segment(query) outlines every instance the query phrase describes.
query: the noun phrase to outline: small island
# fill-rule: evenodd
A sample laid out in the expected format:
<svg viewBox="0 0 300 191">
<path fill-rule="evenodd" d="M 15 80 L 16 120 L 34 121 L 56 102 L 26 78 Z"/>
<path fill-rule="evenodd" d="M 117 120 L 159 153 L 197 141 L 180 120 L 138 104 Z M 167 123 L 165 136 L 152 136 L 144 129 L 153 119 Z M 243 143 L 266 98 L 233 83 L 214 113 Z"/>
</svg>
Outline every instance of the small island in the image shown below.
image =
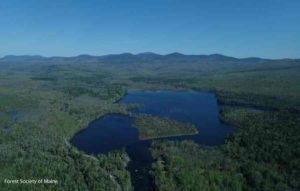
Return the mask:
<svg viewBox="0 0 300 191">
<path fill-rule="evenodd" d="M 139 131 L 139 139 L 144 140 L 152 139 L 157 138 L 174 136 L 185 135 L 193 135 L 198 134 L 198 130 L 196 128 L 193 124 L 181 122 L 167 118 L 165 118 L 154 116 L 147 114 L 141 114 L 143 115 L 138 115 L 134 116 L 134 120 L 133 127 L 137 128 Z"/>
</svg>

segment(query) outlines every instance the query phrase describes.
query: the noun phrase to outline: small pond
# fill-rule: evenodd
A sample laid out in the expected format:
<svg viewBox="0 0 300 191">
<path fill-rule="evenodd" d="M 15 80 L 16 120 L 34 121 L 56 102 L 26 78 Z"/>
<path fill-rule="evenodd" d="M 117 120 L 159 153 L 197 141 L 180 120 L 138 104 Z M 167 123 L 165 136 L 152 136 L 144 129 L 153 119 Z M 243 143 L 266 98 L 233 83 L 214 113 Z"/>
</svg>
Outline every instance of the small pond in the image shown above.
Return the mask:
<svg viewBox="0 0 300 191">
<path fill-rule="evenodd" d="M 166 117 L 180 121 L 194 124 L 200 133 L 195 135 L 171 137 L 160 139 L 175 140 L 192 140 L 200 144 L 211 146 L 223 144 L 226 136 L 235 131 L 235 128 L 222 123 L 219 119 L 219 109 L 215 95 L 213 93 L 189 91 L 187 92 L 165 91 L 146 91 L 142 92 L 130 92 L 118 102 L 123 104 L 134 103 L 144 104 L 143 108 L 132 110 L 132 112 L 137 114 L 142 113 L 151 114 L 155 116 Z M 152 162 L 152 158 L 149 149 L 152 140 L 142 141 L 138 140 L 138 130 L 132 127 L 132 119 L 126 116 L 118 114 L 109 114 L 90 123 L 88 127 L 78 133 L 72 138 L 71 143 L 79 149 L 89 154 L 107 153 L 112 150 L 125 148 L 131 160 L 129 164 L 128 168 L 131 173 L 135 190 L 151 190 L 151 183 L 148 172 Z"/>
</svg>

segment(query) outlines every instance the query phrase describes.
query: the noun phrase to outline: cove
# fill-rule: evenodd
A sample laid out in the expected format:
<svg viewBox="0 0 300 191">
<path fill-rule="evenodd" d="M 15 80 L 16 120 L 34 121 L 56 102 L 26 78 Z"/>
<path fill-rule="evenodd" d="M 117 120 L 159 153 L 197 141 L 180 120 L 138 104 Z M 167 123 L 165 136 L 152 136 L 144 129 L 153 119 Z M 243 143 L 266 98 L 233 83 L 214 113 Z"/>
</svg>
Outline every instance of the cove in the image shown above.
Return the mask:
<svg viewBox="0 0 300 191">
<path fill-rule="evenodd" d="M 136 103 L 145 105 L 141 108 L 130 111 L 136 114 L 150 114 L 155 116 L 164 117 L 194 124 L 200 133 L 195 135 L 168 137 L 158 139 L 171 140 L 191 140 L 203 145 L 213 146 L 223 144 L 226 136 L 235 131 L 235 128 L 222 123 L 219 119 L 219 107 L 214 93 L 190 91 L 186 92 L 168 91 L 145 91 L 141 92 L 130 92 L 118 102 L 123 104 Z M 132 182 L 135 190 L 152 190 L 151 181 L 148 171 L 151 167 L 152 159 L 149 149 L 152 140 L 142 141 L 138 139 L 138 130 L 132 127 L 133 120 L 130 117 L 118 114 L 109 114 L 90 123 L 88 127 L 75 135 L 70 141 L 74 146 L 88 154 L 97 154 L 101 153 L 105 154 L 113 150 L 125 148 L 131 160 L 128 167 L 132 177 Z"/>
</svg>

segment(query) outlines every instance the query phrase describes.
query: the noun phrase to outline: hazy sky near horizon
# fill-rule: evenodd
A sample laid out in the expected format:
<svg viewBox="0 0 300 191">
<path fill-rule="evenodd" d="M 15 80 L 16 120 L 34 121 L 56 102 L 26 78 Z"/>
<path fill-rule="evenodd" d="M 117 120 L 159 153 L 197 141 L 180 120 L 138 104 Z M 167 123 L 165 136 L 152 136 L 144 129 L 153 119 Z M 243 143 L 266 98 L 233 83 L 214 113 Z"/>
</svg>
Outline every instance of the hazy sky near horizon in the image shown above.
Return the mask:
<svg viewBox="0 0 300 191">
<path fill-rule="evenodd" d="M 156 0 L 25 0 L 0 0 L 0 56 L 15 54 L 13 55 L 37 54 L 45 56 L 72 56 L 80 54 L 98 55 L 128 52 L 134 53 L 147 52 L 154 52 L 162 54 L 177 52 L 188 54 L 207 54 L 218 53 L 238 57 L 248 57 L 252 56 L 272 58 L 281 58 L 285 57 L 300 58 L 300 0 L 294 0 Z"/>
</svg>

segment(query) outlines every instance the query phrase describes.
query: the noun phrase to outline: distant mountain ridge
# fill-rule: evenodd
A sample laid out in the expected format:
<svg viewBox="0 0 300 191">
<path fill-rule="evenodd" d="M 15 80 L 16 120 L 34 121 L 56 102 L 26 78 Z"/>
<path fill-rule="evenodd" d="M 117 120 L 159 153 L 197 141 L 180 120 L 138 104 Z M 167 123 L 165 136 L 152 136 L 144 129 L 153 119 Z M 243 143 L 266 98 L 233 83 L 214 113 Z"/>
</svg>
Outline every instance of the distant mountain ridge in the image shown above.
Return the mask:
<svg viewBox="0 0 300 191">
<path fill-rule="evenodd" d="M 84 54 L 76 56 L 70 57 L 59 57 L 61 56 L 46 57 L 38 55 L 24 55 L 18 56 L 14 55 L 10 55 L 0 58 L 0 62 L 49 62 L 53 61 L 60 62 L 97 62 L 122 63 L 136 63 L 141 62 L 145 63 L 166 62 L 178 62 L 187 63 L 192 62 L 203 63 L 201 62 L 210 63 L 218 63 L 222 62 L 227 63 L 225 62 L 236 63 L 246 63 L 244 64 L 253 63 L 257 63 L 270 61 L 283 60 L 300 60 L 298 59 L 269 59 L 254 57 L 242 58 L 238 58 L 227 56 L 221 54 L 199 55 L 187 55 L 176 52 L 164 55 L 154 53 L 150 52 L 146 52 L 142 53 L 136 54 L 129 53 L 115 54 L 111 54 L 99 56 L 96 56 Z"/>
</svg>

